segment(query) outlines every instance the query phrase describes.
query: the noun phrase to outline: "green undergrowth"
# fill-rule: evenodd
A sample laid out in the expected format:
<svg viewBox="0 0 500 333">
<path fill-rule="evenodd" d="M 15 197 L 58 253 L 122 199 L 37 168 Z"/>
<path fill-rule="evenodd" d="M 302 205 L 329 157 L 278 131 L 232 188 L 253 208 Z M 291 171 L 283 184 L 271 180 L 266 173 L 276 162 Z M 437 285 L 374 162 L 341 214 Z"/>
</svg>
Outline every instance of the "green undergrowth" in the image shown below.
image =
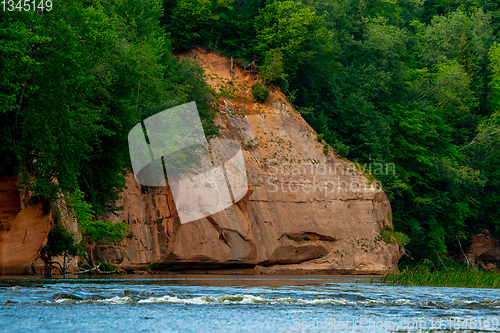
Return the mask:
<svg viewBox="0 0 500 333">
<path fill-rule="evenodd" d="M 429 266 L 424 263 L 411 267 L 405 268 L 399 276 L 388 276 L 383 279 L 383 282 L 404 286 L 419 286 L 442 287 L 455 287 L 478 288 L 500 288 L 500 273 L 496 270 L 485 271 L 474 269 L 470 269 L 460 266 L 453 268 L 447 268 L 432 270 Z"/>
<path fill-rule="evenodd" d="M 266 102 L 269 96 L 270 90 L 267 86 L 259 82 L 258 82 L 251 86 L 252 92 L 252 94 L 255 102 L 262 103 Z"/>
</svg>

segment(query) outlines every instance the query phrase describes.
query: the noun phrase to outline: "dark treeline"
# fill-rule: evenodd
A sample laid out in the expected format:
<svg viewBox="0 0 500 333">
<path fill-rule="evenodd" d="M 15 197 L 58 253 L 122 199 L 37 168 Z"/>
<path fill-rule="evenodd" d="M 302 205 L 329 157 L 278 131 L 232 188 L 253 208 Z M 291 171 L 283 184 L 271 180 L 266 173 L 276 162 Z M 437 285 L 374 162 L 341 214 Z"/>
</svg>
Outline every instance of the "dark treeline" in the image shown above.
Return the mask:
<svg viewBox="0 0 500 333">
<path fill-rule="evenodd" d="M 0 79 L 1 170 L 5 173 L 22 172 L 32 176 L 30 183 L 37 194 L 56 199 L 59 193 L 85 193 L 85 201 L 98 212 L 104 211 L 123 187 L 122 169 L 129 164 L 124 134 L 141 118 L 168 106 L 195 99 L 200 106 L 208 133 L 215 133 L 210 112 L 211 98 L 203 79 L 203 72 L 193 63 L 176 61 L 171 52 L 201 45 L 259 65 L 261 78 L 269 84 L 279 85 L 303 116 L 339 155 L 366 165 L 396 164 L 396 173 L 373 174 L 383 184 L 392 202 L 394 227 L 410 237 L 409 254 L 416 259 L 459 250 L 459 242 L 466 247 L 471 235 L 486 227 L 500 237 L 500 47 L 497 43 L 500 27 L 500 2 L 493 0 L 309 0 L 299 1 L 227 0 L 165 0 L 162 4 L 149 0 L 95 0 L 79 2 L 70 0 L 62 2 L 55 1 L 51 13 L 3 13 L 0 22 L 0 66 L 3 75 Z"/>
</svg>

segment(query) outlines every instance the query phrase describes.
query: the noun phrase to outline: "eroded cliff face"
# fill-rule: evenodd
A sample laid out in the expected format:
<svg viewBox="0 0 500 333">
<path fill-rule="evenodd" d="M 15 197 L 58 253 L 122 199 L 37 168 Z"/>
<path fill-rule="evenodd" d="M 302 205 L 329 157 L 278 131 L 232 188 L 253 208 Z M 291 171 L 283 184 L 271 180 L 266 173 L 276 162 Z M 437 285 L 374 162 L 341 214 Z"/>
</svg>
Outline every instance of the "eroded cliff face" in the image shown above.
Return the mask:
<svg viewBox="0 0 500 333">
<path fill-rule="evenodd" d="M 319 142 L 316 134 L 288 102 L 279 89 L 273 88 L 266 104 L 252 103 L 251 87 L 257 80 L 256 76 L 235 66 L 232 70 L 231 60 L 219 55 L 201 50 L 193 50 L 179 57 L 191 57 L 200 61 L 207 74 L 207 81 L 219 94 L 216 121 L 224 138 L 233 139 L 241 143 L 248 175 L 249 189 L 245 197 L 236 204 L 223 211 L 196 221 L 180 224 L 170 189 L 140 186 L 130 173 L 127 178 L 127 188 L 117 205 L 125 208 L 117 214 L 102 217 L 112 222 L 126 222 L 133 236 L 125 239 L 119 244 L 94 244 L 90 250 L 94 260 L 110 262 L 115 267 L 131 271 L 153 267 L 159 270 L 192 270 L 226 268 L 249 268 L 251 272 L 272 274 L 343 273 L 362 274 L 383 273 L 396 269 L 398 260 L 403 254 L 402 247 L 385 243 L 380 236 L 380 229 L 391 226 L 391 213 L 389 200 L 381 189 L 362 175 L 347 161 L 336 156 L 334 152 Z M 19 191 L 16 177 L 0 177 L 0 274 L 18 274 L 43 271 L 42 259 L 35 261 L 46 241 L 53 222 L 47 206 L 41 203 L 27 204 L 27 195 Z M 65 225 L 77 235 L 76 222 L 66 214 Z M 77 270 L 75 259 L 71 271 Z"/>
<path fill-rule="evenodd" d="M 30 267 L 39 254 L 42 247 L 46 244 L 48 234 L 52 227 L 52 216 L 49 211 L 48 203 L 32 203 L 28 204 L 28 199 L 27 195 L 18 189 L 18 179 L 14 177 L 1 176 L 0 179 L 0 274 L 21 274 L 30 273 Z"/>
<path fill-rule="evenodd" d="M 194 50 L 180 56 L 198 59 L 206 71 L 209 84 L 221 94 L 216 119 L 223 137 L 240 141 L 243 149 L 250 188 L 244 199 L 226 210 L 205 218 L 181 225 L 176 215 L 175 205 L 169 188 L 152 188 L 139 185 L 131 174 L 127 179 L 127 188 L 119 205 L 125 207 L 117 216 L 111 215 L 104 217 L 111 221 L 128 223 L 133 236 L 118 245 L 95 245 L 92 250 L 94 260 L 104 260 L 127 270 L 145 269 L 152 263 L 156 269 L 206 269 L 236 267 L 254 267 L 262 273 L 354 273 L 359 274 L 384 273 L 395 269 L 403 251 L 402 247 L 385 243 L 379 236 L 382 228 L 391 226 L 391 213 L 389 200 L 383 190 L 355 170 L 349 162 L 336 156 L 334 152 L 318 141 L 316 134 L 288 102 L 279 89 L 273 89 L 267 102 L 263 104 L 252 103 L 251 87 L 258 77 L 235 67 L 232 71 L 230 59 L 202 50 Z"/>
</svg>

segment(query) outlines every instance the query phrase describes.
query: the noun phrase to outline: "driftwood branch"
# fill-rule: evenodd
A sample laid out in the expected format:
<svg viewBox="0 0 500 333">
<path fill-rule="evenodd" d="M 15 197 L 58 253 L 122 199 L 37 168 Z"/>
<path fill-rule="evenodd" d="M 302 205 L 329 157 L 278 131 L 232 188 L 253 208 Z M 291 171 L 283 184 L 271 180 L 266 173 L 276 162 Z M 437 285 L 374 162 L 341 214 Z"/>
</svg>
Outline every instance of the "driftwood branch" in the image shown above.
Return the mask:
<svg viewBox="0 0 500 333">
<path fill-rule="evenodd" d="M 72 273 L 66 273 L 69 275 L 81 275 L 93 272 L 94 270 L 97 274 L 101 275 L 102 274 L 123 274 L 122 272 L 115 270 L 111 272 L 103 271 L 102 272 L 99 268 L 103 265 L 101 264 L 86 270 Z"/>
<path fill-rule="evenodd" d="M 75 213 L 74 213 L 66 207 L 59 203 L 59 202 L 56 201 L 54 202 L 63 208 L 67 211 L 74 217 L 76 218 L 77 217 Z"/>
<path fill-rule="evenodd" d="M 434 251 L 439 260 L 445 269 L 447 270 L 449 269 L 444 263 L 437 253 Z"/>
<path fill-rule="evenodd" d="M 463 250 L 463 248 L 462 248 L 460 240 L 459 241 L 458 236 L 456 236 L 456 238 L 458 242 L 460 249 L 466 261 L 468 267 L 475 267 L 475 266 L 471 259 L 467 257 Z"/>
<path fill-rule="evenodd" d="M 230 70 L 231 80 L 233 80 L 234 70 L 234 61 L 232 56 L 231 58 L 231 68 Z"/>
<path fill-rule="evenodd" d="M 249 63 L 241 59 L 234 59 L 234 62 L 238 65 L 245 71 L 251 73 L 258 73 L 260 69 L 259 68 L 255 63 L 255 60 L 252 61 L 252 63 Z"/>
<path fill-rule="evenodd" d="M 99 265 L 94 267 L 87 270 L 71 273 L 68 274 L 72 275 L 79 275 L 88 273 L 98 269 L 101 265 L 100 263 Z"/>
</svg>

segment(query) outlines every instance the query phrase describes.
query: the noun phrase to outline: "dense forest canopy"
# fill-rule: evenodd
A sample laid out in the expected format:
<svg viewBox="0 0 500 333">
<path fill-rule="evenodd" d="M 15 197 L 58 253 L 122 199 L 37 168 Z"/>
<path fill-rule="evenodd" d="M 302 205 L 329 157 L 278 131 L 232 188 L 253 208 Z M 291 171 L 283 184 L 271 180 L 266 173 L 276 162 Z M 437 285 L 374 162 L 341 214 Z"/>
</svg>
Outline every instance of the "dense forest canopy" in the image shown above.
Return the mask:
<svg viewBox="0 0 500 333">
<path fill-rule="evenodd" d="M 311 0 L 298 1 L 248 0 L 166 0 L 161 3 L 151 0 L 100 0 L 78 1 L 54 1 L 51 12 L 3 12 L 0 21 L 0 104 L 1 148 L 0 172 L 6 174 L 23 173 L 35 194 L 56 201 L 62 192 L 82 199 L 99 214 L 106 211 L 124 186 L 123 170 L 129 163 L 126 146 L 126 134 L 137 121 L 164 108 L 193 100 L 197 101 L 208 134 L 216 133 L 210 110 L 213 99 L 197 64 L 175 60 L 171 52 L 199 45 L 260 65 L 260 77 L 268 84 L 279 85 L 303 116 L 338 154 L 358 163 L 395 163 L 397 172 L 375 175 L 383 184 L 391 200 L 394 228 L 407 234 L 411 240 L 407 247 L 411 258 L 417 259 L 459 249 L 459 240 L 466 245 L 471 235 L 486 227 L 500 237 L 500 2 L 493 0 Z"/>
</svg>

